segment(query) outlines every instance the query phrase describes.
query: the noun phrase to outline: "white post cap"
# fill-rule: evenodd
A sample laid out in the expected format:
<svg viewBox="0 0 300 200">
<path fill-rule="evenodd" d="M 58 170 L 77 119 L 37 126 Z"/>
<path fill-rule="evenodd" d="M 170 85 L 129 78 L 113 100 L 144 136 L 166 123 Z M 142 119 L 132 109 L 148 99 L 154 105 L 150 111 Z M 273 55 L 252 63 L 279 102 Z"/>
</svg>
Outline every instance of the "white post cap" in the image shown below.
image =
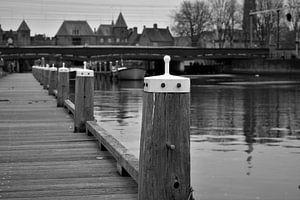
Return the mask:
<svg viewBox="0 0 300 200">
<path fill-rule="evenodd" d="M 54 65 L 53 63 L 52 66 L 49 70 L 52 71 L 57 71 L 57 69 Z"/>
<path fill-rule="evenodd" d="M 69 72 L 69 69 L 67 68 L 65 68 L 65 63 L 62 63 L 62 68 L 59 68 L 59 72 Z"/>
<path fill-rule="evenodd" d="M 144 90 L 145 92 L 166 93 L 189 93 L 190 91 L 190 80 L 191 79 L 178 76 L 170 75 L 169 72 L 169 64 L 171 59 L 170 56 L 166 55 L 165 57 L 164 55 L 165 69 L 165 74 L 163 75 L 148 77 L 144 78 Z"/>
<path fill-rule="evenodd" d="M 85 68 L 76 70 L 76 76 L 85 77 L 94 77 L 94 71 L 92 70 L 88 70 L 87 67 L 87 63 L 88 62 L 84 61 L 84 67 Z"/>
</svg>

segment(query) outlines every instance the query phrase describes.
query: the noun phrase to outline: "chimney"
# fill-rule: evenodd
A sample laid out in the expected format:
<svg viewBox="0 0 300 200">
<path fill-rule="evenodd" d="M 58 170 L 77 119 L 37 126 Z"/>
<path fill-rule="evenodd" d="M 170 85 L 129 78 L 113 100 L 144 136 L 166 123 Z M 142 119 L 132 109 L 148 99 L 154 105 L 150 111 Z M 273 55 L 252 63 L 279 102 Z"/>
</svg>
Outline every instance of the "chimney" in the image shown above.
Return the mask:
<svg viewBox="0 0 300 200">
<path fill-rule="evenodd" d="M 97 32 L 95 27 L 94 29 L 94 33 L 96 33 Z"/>
<path fill-rule="evenodd" d="M 157 29 L 157 24 L 155 24 L 157 23 L 153 24 L 153 28 L 156 29 Z"/>
<path fill-rule="evenodd" d="M 137 34 L 138 28 L 136 27 L 132 28 L 135 30 L 133 31 L 136 35 Z"/>
</svg>

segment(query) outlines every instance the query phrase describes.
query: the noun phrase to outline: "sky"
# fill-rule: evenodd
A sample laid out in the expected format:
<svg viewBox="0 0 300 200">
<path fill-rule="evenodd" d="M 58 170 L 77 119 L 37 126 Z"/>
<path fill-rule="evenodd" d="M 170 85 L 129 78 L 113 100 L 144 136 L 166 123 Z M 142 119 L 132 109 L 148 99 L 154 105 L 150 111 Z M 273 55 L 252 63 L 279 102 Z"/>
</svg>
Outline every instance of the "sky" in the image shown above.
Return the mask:
<svg viewBox="0 0 300 200">
<path fill-rule="evenodd" d="M 183 0 L 85 0 L 0 0 L 0 23 L 3 30 L 17 30 L 23 19 L 26 21 L 31 31 L 31 35 L 40 34 L 47 34 L 45 36 L 54 37 L 63 21 L 64 20 L 86 20 L 93 30 L 98 28 L 100 24 L 110 24 L 112 20 L 116 21 L 117 17 L 121 11 L 129 28 L 138 27 L 138 33 L 142 32 L 143 26 L 152 27 L 154 23 L 158 23 L 158 27 L 164 28 L 172 24 L 171 14 L 174 9 L 178 8 Z"/>
</svg>

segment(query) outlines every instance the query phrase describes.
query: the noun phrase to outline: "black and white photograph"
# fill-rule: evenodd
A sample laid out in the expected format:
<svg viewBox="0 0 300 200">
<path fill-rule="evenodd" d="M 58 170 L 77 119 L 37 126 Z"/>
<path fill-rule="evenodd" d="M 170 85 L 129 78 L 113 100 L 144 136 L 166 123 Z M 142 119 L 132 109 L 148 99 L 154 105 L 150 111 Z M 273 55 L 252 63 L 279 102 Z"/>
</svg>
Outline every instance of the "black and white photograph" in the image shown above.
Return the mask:
<svg viewBox="0 0 300 200">
<path fill-rule="evenodd" d="M 300 0 L 95 0 L 0 0 L 0 200 L 300 200 L 300 195 L 300 24 Z"/>
</svg>

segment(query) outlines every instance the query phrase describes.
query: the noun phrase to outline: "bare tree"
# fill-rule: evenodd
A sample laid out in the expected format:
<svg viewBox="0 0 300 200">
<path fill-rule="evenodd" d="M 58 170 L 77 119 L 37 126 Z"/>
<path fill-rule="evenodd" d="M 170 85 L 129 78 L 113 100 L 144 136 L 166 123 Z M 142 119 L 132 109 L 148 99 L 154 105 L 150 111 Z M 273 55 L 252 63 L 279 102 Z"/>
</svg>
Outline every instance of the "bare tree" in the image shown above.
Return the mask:
<svg viewBox="0 0 300 200">
<path fill-rule="evenodd" d="M 174 26 L 172 27 L 172 31 L 176 34 L 180 36 L 188 36 L 191 40 L 192 46 L 196 46 L 202 33 L 207 29 L 208 29 L 211 23 L 211 10 L 209 6 L 205 1 L 201 0 L 197 0 L 193 2 L 189 1 L 186 1 L 182 2 L 179 9 L 174 11 L 172 17 L 174 21 Z"/>
<path fill-rule="evenodd" d="M 231 48 L 233 46 L 234 34 L 235 27 L 238 25 L 241 25 L 242 20 L 241 17 L 241 9 L 237 9 L 238 7 L 241 8 L 238 4 L 236 0 L 212 0 L 211 2 L 213 17 L 212 16 L 213 22 L 214 27 L 215 25 L 216 33 L 216 37 L 221 48 L 224 47 L 224 44 L 226 40 L 230 41 Z"/>
</svg>

